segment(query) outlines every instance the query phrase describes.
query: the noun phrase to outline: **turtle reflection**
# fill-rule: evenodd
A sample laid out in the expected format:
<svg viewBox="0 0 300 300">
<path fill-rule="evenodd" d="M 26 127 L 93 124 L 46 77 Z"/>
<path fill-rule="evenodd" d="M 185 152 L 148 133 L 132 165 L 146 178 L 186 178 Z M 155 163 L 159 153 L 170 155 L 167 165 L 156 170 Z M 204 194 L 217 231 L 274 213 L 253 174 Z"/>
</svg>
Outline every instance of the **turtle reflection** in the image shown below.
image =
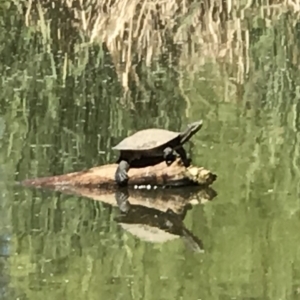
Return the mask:
<svg viewBox="0 0 300 300">
<path fill-rule="evenodd" d="M 142 240 L 157 243 L 161 243 L 181 237 L 188 248 L 195 252 L 204 252 L 202 241 L 188 230 L 185 226 L 183 222 L 184 219 L 188 210 L 192 208 L 191 204 L 185 205 L 181 213 L 177 214 L 170 209 L 165 212 L 152 208 L 140 205 L 133 205 L 128 202 L 128 193 L 125 189 L 124 191 L 117 191 L 115 195 L 118 206 L 120 210 L 120 215 L 119 215 L 113 219 L 125 230 L 136 236 Z"/>
</svg>

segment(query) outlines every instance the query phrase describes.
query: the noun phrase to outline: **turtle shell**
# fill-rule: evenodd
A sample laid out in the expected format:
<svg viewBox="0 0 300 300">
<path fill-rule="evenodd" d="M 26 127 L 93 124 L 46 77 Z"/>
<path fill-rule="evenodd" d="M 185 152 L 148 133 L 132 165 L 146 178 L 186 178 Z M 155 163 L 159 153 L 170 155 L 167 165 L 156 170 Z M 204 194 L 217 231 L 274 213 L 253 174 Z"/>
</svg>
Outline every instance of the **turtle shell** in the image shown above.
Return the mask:
<svg viewBox="0 0 300 300">
<path fill-rule="evenodd" d="M 180 133 L 172 131 L 161 129 L 146 129 L 137 132 L 130 136 L 124 139 L 118 144 L 111 149 L 120 150 L 149 150 L 154 149 L 170 142 L 178 137 Z"/>
</svg>

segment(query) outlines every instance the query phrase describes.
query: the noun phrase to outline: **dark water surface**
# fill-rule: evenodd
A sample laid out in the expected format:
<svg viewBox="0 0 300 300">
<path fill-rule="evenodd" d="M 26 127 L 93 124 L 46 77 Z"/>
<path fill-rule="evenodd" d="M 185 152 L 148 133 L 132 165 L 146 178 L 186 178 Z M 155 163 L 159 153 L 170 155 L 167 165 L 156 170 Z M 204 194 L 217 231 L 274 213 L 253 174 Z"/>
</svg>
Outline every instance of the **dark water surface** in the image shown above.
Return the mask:
<svg viewBox="0 0 300 300">
<path fill-rule="evenodd" d="M 0 49 L 1 90 L 0 103 L 0 161 L 1 187 L 0 198 L 0 299 L 143 299 L 147 300 L 248 299 L 299 299 L 300 287 L 299 152 L 299 46 L 297 40 L 297 27 L 287 23 L 284 15 L 275 28 L 257 30 L 250 34 L 249 71 L 244 83 L 236 84 L 230 79 L 230 72 L 208 60 L 196 73 L 180 72 L 173 66 L 164 66 L 150 78 L 143 78 L 144 89 L 132 88 L 132 94 L 125 99 L 114 70 L 107 57 L 97 48 L 83 50 L 64 72 L 64 57 L 61 53 L 51 54 L 40 38 L 20 24 L 12 24 L 8 18 L 3 21 L 9 33 Z M 184 129 L 186 124 L 202 118 L 205 124 L 186 147 L 196 165 L 201 165 L 217 173 L 218 178 L 213 187 L 219 195 L 211 201 L 195 206 L 187 212 L 183 221 L 187 229 L 204 244 L 205 253 L 192 252 L 180 237 L 157 243 L 144 241 L 121 226 L 114 219 L 119 213 L 116 207 L 89 198 L 14 186 L 14 180 L 67 173 L 114 161 L 117 156 L 110 148 L 128 134 L 140 129 L 153 126 L 177 130 Z"/>
</svg>

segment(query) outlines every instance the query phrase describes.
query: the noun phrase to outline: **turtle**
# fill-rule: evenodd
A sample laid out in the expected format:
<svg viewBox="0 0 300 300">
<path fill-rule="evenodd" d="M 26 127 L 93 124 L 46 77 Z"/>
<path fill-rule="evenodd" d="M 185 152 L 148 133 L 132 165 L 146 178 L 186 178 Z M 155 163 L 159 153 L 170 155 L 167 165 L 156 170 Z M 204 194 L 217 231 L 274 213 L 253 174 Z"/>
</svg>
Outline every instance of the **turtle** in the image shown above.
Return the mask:
<svg viewBox="0 0 300 300">
<path fill-rule="evenodd" d="M 120 155 L 117 161 L 118 165 L 115 175 L 115 181 L 120 186 L 126 185 L 128 181 L 128 175 L 127 173 L 130 168 L 137 166 L 139 161 L 151 161 L 151 158 L 157 158 L 156 163 L 165 160 L 168 166 L 175 160 L 174 151 L 179 155 L 184 165 L 188 167 L 190 163 L 185 150 L 182 146 L 198 131 L 201 129 L 203 122 L 204 121 L 200 120 L 193 123 L 189 124 L 185 130 L 181 132 L 177 132 L 156 128 L 152 128 L 141 130 L 127 137 L 111 149 L 120 151 Z"/>
</svg>

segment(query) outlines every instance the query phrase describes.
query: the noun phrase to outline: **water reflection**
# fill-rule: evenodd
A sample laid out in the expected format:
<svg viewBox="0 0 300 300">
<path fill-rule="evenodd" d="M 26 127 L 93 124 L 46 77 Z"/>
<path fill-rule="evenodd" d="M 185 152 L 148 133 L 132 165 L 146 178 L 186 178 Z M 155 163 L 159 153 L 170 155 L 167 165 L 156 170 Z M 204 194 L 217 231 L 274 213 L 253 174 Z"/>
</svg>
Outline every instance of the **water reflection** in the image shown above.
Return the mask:
<svg viewBox="0 0 300 300">
<path fill-rule="evenodd" d="M 10 281 L 9 268 L 10 268 L 8 259 L 11 254 L 11 247 L 10 243 L 11 241 L 10 234 L 4 233 L 0 235 L 0 299 L 9 299 L 11 296 Z"/>
<path fill-rule="evenodd" d="M 12 245 L 11 246 L 12 241 L 11 222 L 11 217 L 9 214 L 9 205 L 6 197 L 0 196 L 1 201 L 0 202 L 0 299 L 11 299 L 14 293 L 14 288 L 10 287 L 11 279 L 10 269 L 11 265 L 10 262 L 10 258 L 13 254 Z"/>
<path fill-rule="evenodd" d="M 193 235 L 184 225 L 183 221 L 188 210 L 193 206 L 189 203 L 183 206 L 180 214 L 177 214 L 169 208 L 165 211 L 161 211 L 157 209 L 151 208 L 141 205 L 131 205 L 129 201 L 129 192 L 119 190 L 115 195 L 118 206 L 122 214 L 114 219 L 122 226 L 122 228 L 139 238 L 145 241 L 162 243 L 178 237 L 178 236 L 183 238 L 189 248 L 196 252 L 203 252 L 203 246 L 202 241 Z"/>
<path fill-rule="evenodd" d="M 82 46 L 83 36 L 69 34 L 72 23 L 70 18 L 60 18 L 54 13 L 62 11 L 60 5 L 49 5 L 51 22 L 45 19 L 43 30 L 34 27 L 26 28 L 16 2 L 5 1 L 0 4 L 1 30 L 0 70 L 2 75 L 0 101 L 0 141 L 1 183 L 1 202 L 0 231 L 1 241 L 0 278 L 1 291 L 9 297 L 9 288 L 15 291 L 16 298 L 107 299 L 298 299 L 300 286 L 299 185 L 300 178 L 299 117 L 299 24 L 297 16 L 283 5 L 268 5 L 257 9 L 255 2 L 242 13 L 234 13 L 228 23 L 212 23 L 205 27 L 213 36 L 213 41 L 199 29 L 191 33 L 189 20 L 184 20 L 183 27 L 188 28 L 187 42 L 181 42 L 174 57 L 171 44 L 161 59 L 151 63 L 151 69 L 141 63 L 135 65 L 141 83 L 133 87 L 128 96 L 124 97 L 110 54 L 98 45 Z M 110 149 L 121 138 L 142 128 L 157 127 L 178 130 L 191 120 L 204 119 L 202 134 L 195 137 L 186 147 L 195 164 L 203 166 L 217 173 L 219 179 L 214 186 L 219 192 L 218 200 L 195 206 L 185 214 L 184 224 L 193 235 L 202 239 L 206 253 L 192 256 L 179 238 L 163 243 L 147 243 L 125 231 L 113 220 L 121 214 L 116 206 L 114 193 L 98 194 L 91 190 L 70 191 L 69 195 L 33 190 L 25 188 L 15 190 L 10 183 L 16 180 L 66 173 L 112 162 L 118 159 Z M 167 207 L 180 217 L 187 196 L 177 198 L 165 193 L 150 197 L 137 190 L 129 199 L 133 216 L 136 210 L 147 216 L 149 210 L 168 222 Z M 190 189 L 186 190 L 190 202 L 210 199 L 194 194 Z M 65 19 L 69 22 L 63 36 L 60 26 Z M 200 46 L 192 44 L 199 33 Z M 31 9 L 37 18 L 41 10 Z M 218 51 L 229 55 L 218 55 Z"/>
<path fill-rule="evenodd" d="M 13 209 L 14 225 L 13 237 L 14 253 L 10 269 L 13 270 L 12 285 L 17 287 L 31 299 L 36 293 L 48 291 L 52 295 L 58 293 L 67 293 L 69 297 L 82 298 L 88 288 L 89 294 L 93 300 L 92 291 L 97 291 L 104 295 L 106 291 L 116 296 L 128 289 L 123 286 L 129 277 L 136 284 L 142 277 L 136 273 L 135 268 L 140 271 L 143 266 L 140 261 L 146 252 L 150 251 L 152 264 L 157 264 L 161 255 L 165 253 L 172 261 L 176 260 L 176 254 L 185 255 L 185 247 L 181 248 L 182 240 L 186 245 L 188 252 L 202 251 L 203 247 L 201 237 L 201 232 L 196 234 L 184 224 L 184 220 L 199 204 L 195 206 L 195 201 L 208 204 L 217 193 L 210 189 L 173 189 L 156 191 L 140 190 L 129 191 L 130 209 L 124 213 L 118 209 L 114 191 L 104 193 L 98 189 L 80 188 L 72 187 L 62 193 L 43 190 L 25 189 L 18 188 L 18 197 L 23 200 L 31 198 L 31 202 L 25 201 L 21 202 L 17 201 Z M 160 255 L 155 254 L 156 250 L 150 246 L 155 244 L 160 246 Z M 171 276 L 163 272 L 160 277 Z M 150 241 L 143 240 L 151 234 Z M 77 296 L 73 295 L 71 289 L 77 292 Z M 135 258 L 133 263 L 132 258 L 133 252 Z M 198 217 L 202 220 L 201 213 Z"/>
</svg>

